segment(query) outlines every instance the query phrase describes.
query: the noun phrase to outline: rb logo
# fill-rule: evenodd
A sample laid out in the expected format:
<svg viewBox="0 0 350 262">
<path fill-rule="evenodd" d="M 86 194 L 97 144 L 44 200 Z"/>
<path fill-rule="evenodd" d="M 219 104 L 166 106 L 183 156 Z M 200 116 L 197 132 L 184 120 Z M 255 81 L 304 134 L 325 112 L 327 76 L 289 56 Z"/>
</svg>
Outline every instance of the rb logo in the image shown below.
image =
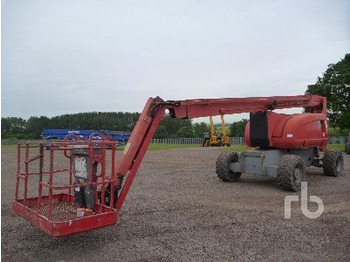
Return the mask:
<svg viewBox="0 0 350 262">
<path fill-rule="evenodd" d="M 318 204 L 318 208 L 317 210 L 313 212 L 308 210 L 307 203 L 308 202 L 307 195 L 307 182 L 301 182 L 301 210 L 304 216 L 308 217 L 306 218 L 314 219 L 318 217 L 323 213 L 324 209 L 324 204 L 321 198 L 317 197 L 318 196 L 312 195 L 310 197 L 310 202 L 314 202 Z M 284 206 L 284 218 L 286 219 L 290 219 L 291 217 L 291 203 L 294 202 L 299 201 L 299 196 L 287 196 L 285 197 Z"/>
</svg>

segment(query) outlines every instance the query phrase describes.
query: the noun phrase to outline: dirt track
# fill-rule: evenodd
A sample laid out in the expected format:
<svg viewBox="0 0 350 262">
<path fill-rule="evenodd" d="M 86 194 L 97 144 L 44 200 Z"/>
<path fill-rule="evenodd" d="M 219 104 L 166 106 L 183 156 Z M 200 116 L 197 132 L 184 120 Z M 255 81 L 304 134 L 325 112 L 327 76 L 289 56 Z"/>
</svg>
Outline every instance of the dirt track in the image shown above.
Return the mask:
<svg viewBox="0 0 350 262">
<path fill-rule="evenodd" d="M 156 151 L 148 151 L 121 212 L 116 226 L 84 233 L 61 239 L 52 239 L 23 219 L 14 214 L 11 207 L 14 191 L 16 163 L 16 149 L 2 149 L 1 192 L 1 248 L 3 261 L 236 261 L 350 261 L 350 155 L 344 155 L 345 163 L 344 175 L 336 178 L 323 176 L 322 170 L 314 168 L 308 170 L 308 194 L 318 196 L 323 200 L 325 208 L 323 214 L 316 219 L 309 219 L 302 215 L 299 202 L 292 205 L 292 219 L 284 219 L 284 200 L 287 195 L 300 195 L 279 189 L 274 179 L 243 174 L 239 183 L 225 183 L 218 180 L 215 173 L 215 162 L 219 152 L 219 148 L 198 148 L 191 149 Z M 310 211 L 318 208 L 310 205 Z"/>
</svg>

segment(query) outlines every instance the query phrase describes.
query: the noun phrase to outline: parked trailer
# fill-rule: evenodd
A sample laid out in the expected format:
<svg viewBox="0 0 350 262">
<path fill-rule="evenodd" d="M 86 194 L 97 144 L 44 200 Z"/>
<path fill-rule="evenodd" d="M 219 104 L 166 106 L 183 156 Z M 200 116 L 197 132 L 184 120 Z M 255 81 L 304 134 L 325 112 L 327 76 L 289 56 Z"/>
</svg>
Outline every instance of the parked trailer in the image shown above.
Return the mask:
<svg viewBox="0 0 350 262">
<path fill-rule="evenodd" d="M 47 141 L 54 140 L 63 140 L 67 138 L 69 139 L 73 139 L 74 137 L 78 137 L 83 138 L 88 140 L 91 135 L 95 135 L 96 140 L 97 139 L 101 139 L 100 135 L 98 134 L 103 134 L 111 138 L 112 140 L 117 141 L 124 143 L 126 143 L 128 140 L 131 134 L 131 132 L 120 131 L 98 130 L 83 130 L 61 129 L 44 129 L 41 135 L 42 138 Z"/>
</svg>

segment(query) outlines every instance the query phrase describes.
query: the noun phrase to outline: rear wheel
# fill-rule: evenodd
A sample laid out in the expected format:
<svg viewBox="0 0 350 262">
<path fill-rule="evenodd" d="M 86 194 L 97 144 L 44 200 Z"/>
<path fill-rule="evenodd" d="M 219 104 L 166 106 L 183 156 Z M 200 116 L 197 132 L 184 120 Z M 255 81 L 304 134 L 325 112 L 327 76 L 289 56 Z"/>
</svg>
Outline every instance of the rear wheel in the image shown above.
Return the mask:
<svg viewBox="0 0 350 262">
<path fill-rule="evenodd" d="M 331 176 L 336 177 L 342 174 L 342 173 L 344 169 L 344 161 L 343 156 L 341 152 L 336 150 L 330 150 L 325 152 L 322 162 L 323 162 L 323 170 L 325 175 L 327 176 Z"/>
<path fill-rule="evenodd" d="M 350 142 L 347 142 L 345 145 L 345 150 L 346 154 L 350 154 Z"/>
<path fill-rule="evenodd" d="M 231 163 L 237 163 L 238 161 L 238 153 L 234 152 L 226 153 L 228 152 L 222 152 L 218 157 L 216 163 L 216 172 L 218 176 L 222 181 L 227 182 L 234 182 L 239 180 L 241 175 L 241 172 L 233 172 L 231 169 Z"/>
<path fill-rule="evenodd" d="M 301 188 L 301 182 L 306 181 L 306 167 L 304 162 L 302 158 L 296 155 L 283 155 L 279 162 L 277 173 L 277 177 L 278 185 L 285 190 L 298 192 Z"/>
</svg>

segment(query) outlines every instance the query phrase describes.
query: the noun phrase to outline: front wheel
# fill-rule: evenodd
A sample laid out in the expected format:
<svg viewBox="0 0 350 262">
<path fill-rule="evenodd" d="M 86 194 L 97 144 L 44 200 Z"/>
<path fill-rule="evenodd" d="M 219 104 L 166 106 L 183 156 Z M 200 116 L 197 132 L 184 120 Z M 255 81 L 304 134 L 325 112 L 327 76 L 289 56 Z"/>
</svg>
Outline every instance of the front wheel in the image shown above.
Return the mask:
<svg viewBox="0 0 350 262">
<path fill-rule="evenodd" d="M 330 151 L 326 151 L 322 160 L 323 164 L 323 170 L 325 175 L 327 176 L 331 176 L 336 177 L 342 174 L 342 173 L 344 169 L 344 161 L 343 156 L 341 152 L 336 150 L 328 150 Z"/>
<path fill-rule="evenodd" d="M 306 167 L 304 162 L 301 157 L 296 155 L 289 154 L 285 155 L 280 159 L 277 171 L 277 177 L 278 185 L 285 190 L 289 191 L 293 191 L 298 192 L 301 188 L 301 182 L 306 181 Z"/>
<path fill-rule="evenodd" d="M 222 181 L 227 182 L 235 182 L 239 180 L 241 175 L 241 172 L 233 172 L 231 169 L 231 163 L 237 163 L 238 161 L 238 153 L 234 152 L 226 153 L 228 152 L 222 152 L 218 157 L 216 163 L 216 172 L 218 176 Z"/>
</svg>

